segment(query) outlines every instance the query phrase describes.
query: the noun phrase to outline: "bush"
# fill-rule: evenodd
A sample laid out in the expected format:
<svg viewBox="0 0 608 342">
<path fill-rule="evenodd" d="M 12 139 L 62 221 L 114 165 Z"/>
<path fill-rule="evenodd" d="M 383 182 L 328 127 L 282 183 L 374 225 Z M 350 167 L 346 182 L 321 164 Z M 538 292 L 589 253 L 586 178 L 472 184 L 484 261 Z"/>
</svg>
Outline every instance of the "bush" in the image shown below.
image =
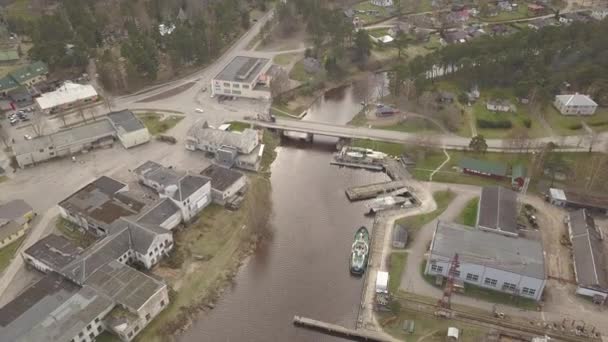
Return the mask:
<svg viewBox="0 0 608 342">
<path fill-rule="evenodd" d="M 477 119 L 477 125 L 479 128 L 498 129 L 508 129 L 512 128 L 512 122 L 509 120 L 500 120 L 494 121 L 481 119 Z"/>
<path fill-rule="evenodd" d="M 575 123 L 577 124 L 572 124 L 568 126 L 568 129 L 573 130 L 577 130 L 582 129 L 582 124 L 580 123 Z"/>
<path fill-rule="evenodd" d="M 608 125 L 608 120 L 603 120 L 605 121 L 600 121 L 589 123 L 587 124 L 590 126 L 596 127 L 601 126 Z"/>
<path fill-rule="evenodd" d="M 526 118 L 525 117 L 522 121 L 524 126 L 527 128 L 531 128 L 532 123 L 531 120 L 532 119 Z"/>
<path fill-rule="evenodd" d="M 179 269 L 182 265 L 184 262 L 185 257 L 183 252 L 180 250 L 176 248 L 174 248 L 170 253 L 168 257 L 166 258 L 164 262 L 167 266 L 168 267 L 174 269 Z"/>
</svg>

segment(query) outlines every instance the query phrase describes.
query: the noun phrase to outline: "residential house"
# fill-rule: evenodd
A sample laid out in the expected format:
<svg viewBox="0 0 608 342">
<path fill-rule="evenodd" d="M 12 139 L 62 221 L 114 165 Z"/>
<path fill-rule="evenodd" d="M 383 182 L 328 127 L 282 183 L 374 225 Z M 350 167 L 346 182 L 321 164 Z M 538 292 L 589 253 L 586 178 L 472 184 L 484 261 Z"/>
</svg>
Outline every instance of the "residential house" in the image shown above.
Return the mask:
<svg viewBox="0 0 608 342">
<path fill-rule="evenodd" d="M 518 237 L 517 224 L 518 211 L 517 208 L 517 195 L 514 191 L 498 186 L 486 186 L 482 188 L 477 213 L 476 226 L 478 229 L 507 236 Z"/>
<path fill-rule="evenodd" d="M 345 10 L 344 9 L 343 13 L 346 18 L 350 18 L 351 19 L 355 17 L 355 13 L 354 9 L 350 8 L 349 8 Z"/>
<path fill-rule="evenodd" d="M 394 5 L 393 0 L 370 0 L 370 3 L 373 5 L 381 7 L 390 7 Z"/>
<path fill-rule="evenodd" d="M 457 11 L 453 11 L 449 13 L 445 16 L 445 22 L 451 24 L 461 24 L 466 22 L 470 20 L 470 11 L 465 8 Z"/>
<path fill-rule="evenodd" d="M 7 92 L 7 96 L 11 101 L 13 108 L 17 108 L 26 107 L 32 105 L 34 102 L 32 95 L 28 89 L 23 86 L 18 87 Z"/>
<path fill-rule="evenodd" d="M 311 57 L 307 57 L 302 60 L 302 64 L 306 72 L 312 74 L 316 74 L 322 71 L 323 67 L 318 59 Z"/>
<path fill-rule="evenodd" d="M 507 177 L 507 166 L 501 163 L 483 160 L 474 159 L 470 158 L 462 158 L 459 163 L 459 167 L 463 173 L 491 178 L 500 179 Z"/>
<path fill-rule="evenodd" d="M 395 224 L 393 227 L 392 248 L 399 248 L 401 249 L 405 247 L 408 241 L 408 232 L 407 228 L 399 224 Z"/>
<path fill-rule="evenodd" d="M 608 7 L 599 7 L 593 9 L 590 14 L 592 18 L 598 20 L 602 20 L 608 17 Z"/>
<path fill-rule="evenodd" d="M 540 300 L 546 284 L 547 277 L 545 269 L 544 254 L 541 241 L 513 237 L 442 221 L 438 221 L 430 247 L 429 254 L 425 267 L 424 273 L 428 275 L 447 277 L 450 269 L 450 263 L 457 254 L 459 265 L 454 275 L 456 280 L 493 290 L 536 300 Z"/>
<path fill-rule="evenodd" d="M 127 149 L 136 146 L 149 142 L 151 137 L 147 128 L 135 114 L 129 110 L 121 110 L 123 111 L 112 112 L 108 114 L 109 121 L 117 132 L 117 136 L 123 146 Z"/>
<path fill-rule="evenodd" d="M 211 191 L 213 202 L 222 205 L 226 204 L 231 198 L 244 191 L 247 184 L 247 179 L 243 173 L 217 165 L 211 165 L 200 173 L 201 175 L 210 179 L 211 181 Z"/>
<path fill-rule="evenodd" d="M 498 1 L 497 6 L 497 8 L 501 11 L 508 12 L 512 12 L 514 9 L 512 5 L 509 1 Z"/>
<path fill-rule="evenodd" d="M 496 36 L 500 36 L 509 34 L 509 33 L 513 31 L 507 25 L 503 24 L 496 24 L 490 26 L 490 31 L 492 35 Z"/>
<path fill-rule="evenodd" d="M 14 71 L 10 72 L 8 76 L 18 85 L 29 87 L 31 87 L 46 80 L 49 72 L 48 67 L 44 62 L 38 61 L 33 63 L 26 66 L 20 68 Z"/>
<path fill-rule="evenodd" d="M 194 124 L 188 132 L 186 140 L 186 149 L 193 151 L 200 150 L 213 154 L 215 159 L 216 163 L 229 167 L 235 166 L 247 170 L 257 171 L 261 164 L 261 158 L 263 153 L 264 145 L 260 143 L 260 139 L 256 130 L 248 128 L 241 132 L 231 132 L 212 128 L 205 122 Z"/>
<path fill-rule="evenodd" d="M 587 15 L 586 15 L 579 13 L 574 12 L 570 13 L 566 13 L 560 16 L 558 21 L 563 24 L 567 25 L 572 23 L 576 21 L 585 23 L 590 21 L 592 19 Z"/>
<path fill-rule="evenodd" d="M 576 293 L 584 296 L 600 298 L 603 303 L 608 296 L 608 266 L 604 242 L 604 234 L 599 226 L 596 225 L 592 216 L 584 209 L 580 209 L 569 213 L 567 221 L 569 238 L 572 245 L 572 255 L 574 263 L 574 270 L 577 287 Z"/>
<path fill-rule="evenodd" d="M 557 95 L 555 98 L 554 105 L 557 110 L 563 115 L 593 115 L 597 109 L 598 105 L 595 101 L 592 100 L 589 96 L 576 93 L 577 94 Z"/>
<path fill-rule="evenodd" d="M 528 4 L 527 8 L 529 17 L 530 16 L 537 16 L 541 15 L 545 12 L 545 8 L 543 5 L 535 4 Z"/>
<path fill-rule="evenodd" d="M 147 161 L 138 167 L 133 171 L 139 180 L 139 181 L 155 190 L 161 198 L 168 198 L 178 207 L 181 212 L 181 220 L 188 222 L 207 206 L 211 201 L 211 186 L 209 178 L 204 177 L 187 173 L 181 173 L 152 161 Z M 168 214 L 164 214 L 168 219 L 174 217 L 174 212 Z M 169 209 L 168 204 L 164 208 Z"/>
<path fill-rule="evenodd" d="M 33 218 L 35 214 L 31 206 L 28 205 L 25 201 L 19 199 L 0 204 L 0 249 L 8 245 L 23 236 L 29 227 L 29 223 Z"/>
<path fill-rule="evenodd" d="M 486 102 L 486 109 L 490 111 L 497 112 L 514 112 L 516 109 L 514 105 L 509 101 L 508 100 L 496 99 L 491 99 Z"/>
<path fill-rule="evenodd" d="M 473 86 L 466 94 L 469 102 L 470 103 L 476 102 L 480 97 L 480 92 L 478 87 L 477 86 Z"/>
</svg>

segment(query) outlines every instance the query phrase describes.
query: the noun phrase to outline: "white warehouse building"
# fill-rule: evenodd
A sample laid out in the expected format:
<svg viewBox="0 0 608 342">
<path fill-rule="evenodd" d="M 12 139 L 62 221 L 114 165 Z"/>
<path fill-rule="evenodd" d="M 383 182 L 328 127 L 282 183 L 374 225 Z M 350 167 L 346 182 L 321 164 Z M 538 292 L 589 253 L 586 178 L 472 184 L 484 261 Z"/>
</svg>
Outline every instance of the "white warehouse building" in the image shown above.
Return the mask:
<svg viewBox="0 0 608 342">
<path fill-rule="evenodd" d="M 237 56 L 227 64 L 221 72 L 212 79 L 211 84 L 211 89 L 212 95 L 221 95 L 260 99 L 270 99 L 270 90 L 269 85 L 270 81 L 270 77 L 267 73 L 272 64 L 269 59 L 244 56 Z"/>
<path fill-rule="evenodd" d="M 459 257 L 459 267 L 456 273 L 457 278 L 463 282 L 486 288 L 540 301 L 546 282 L 546 275 L 543 250 L 541 243 L 535 240 L 516 238 L 448 222 L 438 221 L 430 248 L 430 252 L 425 269 L 425 274 L 448 276 L 451 261 L 457 253 Z"/>
</svg>

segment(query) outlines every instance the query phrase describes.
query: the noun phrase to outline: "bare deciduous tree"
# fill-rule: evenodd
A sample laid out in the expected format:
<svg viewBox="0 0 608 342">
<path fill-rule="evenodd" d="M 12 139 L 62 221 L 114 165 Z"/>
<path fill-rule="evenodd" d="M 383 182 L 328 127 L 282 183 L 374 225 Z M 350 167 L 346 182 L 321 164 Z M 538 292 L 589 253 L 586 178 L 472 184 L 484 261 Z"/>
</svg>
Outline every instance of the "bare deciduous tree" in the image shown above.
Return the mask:
<svg viewBox="0 0 608 342">
<path fill-rule="evenodd" d="M 1 139 L 4 145 L 6 149 L 7 148 L 9 147 L 8 142 L 9 142 L 9 138 L 8 134 L 0 124 L 0 141 Z"/>
<path fill-rule="evenodd" d="M 271 96 L 274 98 L 280 96 L 280 94 L 288 90 L 290 85 L 289 78 L 285 70 L 281 68 L 274 76 L 270 82 Z"/>
<path fill-rule="evenodd" d="M 47 123 L 46 119 L 42 113 L 34 113 L 32 117 L 31 124 L 32 129 L 34 133 L 37 136 L 42 136 L 44 133 L 45 128 Z"/>
<path fill-rule="evenodd" d="M 259 177 L 261 178 L 253 179 L 247 195 L 249 198 L 247 199 L 245 208 L 247 211 L 247 224 L 253 233 L 260 237 L 270 237 L 272 234 L 271 217 L 272 211 L 271 188 L 270 183 L 267 179 Z"/>
</svg>

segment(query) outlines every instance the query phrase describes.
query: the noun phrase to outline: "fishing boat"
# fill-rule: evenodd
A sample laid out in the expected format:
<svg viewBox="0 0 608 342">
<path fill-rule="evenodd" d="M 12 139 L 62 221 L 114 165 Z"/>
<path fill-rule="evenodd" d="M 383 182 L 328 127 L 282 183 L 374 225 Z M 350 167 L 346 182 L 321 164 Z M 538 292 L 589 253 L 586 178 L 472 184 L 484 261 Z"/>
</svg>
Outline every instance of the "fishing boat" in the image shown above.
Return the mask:
<svg viewBox="0 0 608 342">
<path fill-rule="evenodd" d="M 367 228 L 362 226 L 356 232 L 354 241 L 352 245 L 350 265 L 350 272 L 353 274 L 359 275 L 364 273 L 367 266 L 369 250 L 369 246 L 370 238 Z"/>
</svg>

